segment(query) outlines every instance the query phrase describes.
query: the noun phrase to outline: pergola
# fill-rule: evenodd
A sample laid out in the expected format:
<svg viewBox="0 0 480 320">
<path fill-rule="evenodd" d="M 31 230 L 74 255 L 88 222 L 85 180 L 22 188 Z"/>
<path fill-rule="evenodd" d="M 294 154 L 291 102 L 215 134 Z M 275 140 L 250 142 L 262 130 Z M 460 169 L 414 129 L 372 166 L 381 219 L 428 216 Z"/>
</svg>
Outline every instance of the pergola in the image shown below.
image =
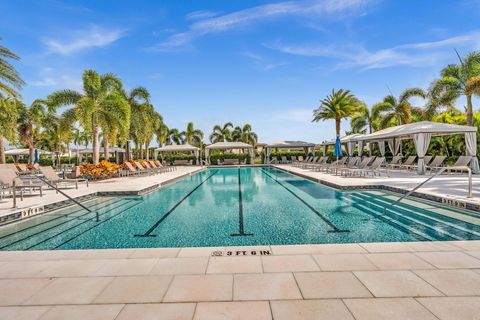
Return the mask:
<svg viewBox="0 0 480 320">
<path fill-rule="evenodd" d="M 315 144 L 307 142 L 301 141 L 281 141 L 279 142 L 275 142 L 266 146 L 265 149 L 266 150 L 265 155 L 265 163 L 270 163 L 270 158 L 271 150 L 274 149 L 290 149 L 301 148 L 305 151 L 306 155 L 311 147 L 312 151 L 315 147 Z"/>
<path fill-rule="evenodd" d="M 476 135 L 477 131 L 476 127 L 432 122 L 426 121 L 422 121 L 388 128 L 369 134 L 352 139 L 359 143 L 359 147 L 363 147 L 363 142 L 378 142 L 381 155 L 385 156 L 385 140 L 394 155 L 399 154 L 401 149 L 401 141 L 406 140 L 413 139 L 418 159 L 418 174 L 424 174 L 425 170 L 424 157 L 428 149 L 430 142 L 432 136 L 440 136 L 460 134 L 464 134 L 466 147 L 466 155 L 472 157 L 470 164 L 473 173 L 479 173 L 479 163 L 476 156 L 477 150 L 477 139 Z"/>
<path fill-rule="evenodd" d="M 159 152 L 162 156 L 163 159 L 163 153 L 176 152 L 193 152 L 194 155 L 196 159 L 196 163 L 200 165 L 200 149 L 197 147 L 193 146 L 189 144 L 183 144 L 181 145 L 167 145 L 163 147 L 156 148 L 154 151 L 154 157 L 156 160 Z"/>
<path fill-rule="evenodd" d="M 250 159 L 250 163 L 253 164 L 254 162 L 254 149 L 252 145 L 246 143 L 240 142 L 218 142 L 205 147 L 205 157 L 208 164 L 210 164 L 210 151 L 213 150 L 234 150 L 232 149 L 248 150 L 249 155 Z"/>
<path fill-rule="evenodd" d="M 93 149 L 91 148 L 86 148 L 84 149 L 79 149 L 75 151 L 77 155 L 77 163 L 81 163 L 83 159 L 83 155 L 93 154 Z M 115 155 L 116 161 L 118 163 L 120 162 L 119 155 L 119 154 L 127 152 L 126 151 L 126 150 L 122 148 L 118 147 L 110 147 L 109 149 L 109 153 Z M 98 149 L 101 155 L 103 152 L 103 148 Z"/>
<path fill-rule="evenodd" d="M 342 145 L 346 145 L 346 149 L 349 157 L 353 156 L 355 145 L 357 141 L 355 139 L 364 135 L 360 134 L 351 134 L 353 135 L 344 136 L 340 138 L 340 141 Z M 318 144 L 323 148 L 323 152 L 324 156 L 327 154 L 327 150 L 329 146 L 331 146 L 335 145 L 335 140 L 331 140 Z M 363 148 L 359 148 L 359 156 L 363 155 L 362 154 Z"/>
</svg>

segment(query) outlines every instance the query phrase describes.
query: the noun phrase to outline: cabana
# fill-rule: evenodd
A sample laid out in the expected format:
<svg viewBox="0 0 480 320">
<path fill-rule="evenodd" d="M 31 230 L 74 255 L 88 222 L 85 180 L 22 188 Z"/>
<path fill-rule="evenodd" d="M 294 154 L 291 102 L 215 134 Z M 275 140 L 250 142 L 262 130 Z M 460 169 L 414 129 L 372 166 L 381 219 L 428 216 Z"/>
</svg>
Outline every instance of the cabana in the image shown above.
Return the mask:
<svg viewBox="0 0 480 320">
<path fill-rule="evenodd" d="M 122 148 L 118 147 L 110 147 L 109 150 L 109 154 L 114 154 L 116 159 L 116 163 L 121 163 L 126 158 L 125 156 L 121 157 L 120 158 L 120 154 L 125 154 L 126 150 Z M 83 155 L 93 154 L 93 149 L 91 148 L 87 148 L 83 149 L 77 149 L 75 152 L 77 156 L 77 163 L 79 164 L 81 163 L 83 159 Z M 104 150 L 102 146 L 100 149 L 99 147 L 99 152 L 102 156 Z"/>
<path fill-rule="evenodd" d="M 250 160 L 250 164 L 254 164 L 254 149 L 252 145 L 246 143 L 240 142 L 218 142 L 205 147 L 205 157 L 208 164 L 210 164 L 210 151 L 213 150 L 232 150 L 237 149 L 244 150 L 248 150 Z"/>
<path fill-rule="evenodd" d="M 282 141 L 278 142 L 275 142 L 266 146 L 265 151 L 266 149 L 265 156 L 265 163 L 270 163 L 270 158 L 271 150 L 274 149 L 303 149 L 306 155 L 307 154 L 308 154 L 311 148 L 313 152 L 315 148 L 315 144 L 302 141 Z"/>
<path fill-rule="evenodd" d="M 163 147 L 156 148 L 154 151 L 154 158 L 157 159 L 158 153 L 160 153 L 163 160 L 163 155 L 164 153 L 175 152 L 183 152 L 181 153 L 189 152 L 193 152 L 194 155 L 196 160 L 197 165 L 201 165 L 200 158 L 200 149 L 197 147 L 193 146 L 189 144 L 184 144 L 180 145 L 167 145 Z"/>
<path fill-rule="evenodd" d="M 6 150 L 5 153 L 6 156 L 11 156 L 13 157 L 15 162 L 18 162 L 18 159 L 20 156 L 25 157 L 29 157 L 29 149 L 27 148 L 20 148 L 18 149 L 14 149 Z M 51 152 L 39 149 L 36 149 L 39 155 L 53 155 L 53 153 Z"/>
<path fill-rule="evenodd" d="M 418 159 L 418 174 L 424 174 L 425 170 L 424 157 L 428 149 L 430 142 L 432 136 L 440 136 L 460 134 L 464 134 L 466 147 L 466 155 L 472 157 L 470 164 L 473 173 L 479 173 L 479 163 L 476 156 L 477 150 L 477 139 L 476 135 L 477 131 L 476 127 L 432 122 L 426 121 L 422 121 L 388 128 L 353 139 L 358 142 L 375 142 L 379 143 L 381 155 L 385 156 L 385 141 L 387 141 L 390 149 L 394 155 L 398 154 L 401 147 L 401 141 L 409 139 L 413 139 Z"/>
<path fill-rule="evenodd" d="M 346 150 L 349 157 L 353 156 L 354 149 L 357 142 L 355 139 L 364 135 L 360 134 L 351 134 L 353 135 L 344 136 L 340 138 L 340 140 L 341 144 L 346 146 Z M 335 139 L 333 140 L 327 141 L 320 144 L 319 144 L 323 149 L 323 153 L 325 157 L 327 155 L 327 151 L 329 146 L 334 146 L 335 144 Z M 363 143 L 360 149 L 360 144 L 359 147 L 359 156 L 361 156 L 363 152 Z"/>
</svg>

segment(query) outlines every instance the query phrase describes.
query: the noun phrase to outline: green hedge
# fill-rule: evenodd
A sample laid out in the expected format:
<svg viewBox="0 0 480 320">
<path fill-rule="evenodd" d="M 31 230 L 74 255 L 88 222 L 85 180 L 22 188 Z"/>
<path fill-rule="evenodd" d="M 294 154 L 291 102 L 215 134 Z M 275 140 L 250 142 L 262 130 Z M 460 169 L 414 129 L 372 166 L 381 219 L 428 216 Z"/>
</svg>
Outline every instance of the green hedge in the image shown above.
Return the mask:
<svg viewBox="0 0 480 320">
<path fill-rule="evenodd" d="M 166 162 L 172 165 L 175 160 L 186 160 L 193 161 L 194 164 L 195 162 L 195 157 L 193 154 L 175 153 L 166 153 L 163 158 L 165 162 Z M 160 157 L 159 157 L 160 159 L 162 158 Z"/>
<path fill-rule="evenodd" d="M 242 153 L 240 154 L 230 153 L 214 152 L 210 157 L 211 164 L 215 165 L 218 164 L 220 159 L 239 159 L 240 163 L 247 163 L 250 156 L 246 153 Z"/>
</svg>

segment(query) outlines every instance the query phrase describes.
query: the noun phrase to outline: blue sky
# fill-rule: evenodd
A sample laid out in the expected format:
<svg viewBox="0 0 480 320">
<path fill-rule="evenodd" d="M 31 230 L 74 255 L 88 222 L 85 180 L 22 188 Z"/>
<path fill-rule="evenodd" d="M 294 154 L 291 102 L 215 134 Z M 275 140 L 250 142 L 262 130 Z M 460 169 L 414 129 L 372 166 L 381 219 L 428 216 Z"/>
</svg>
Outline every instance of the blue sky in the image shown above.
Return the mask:
<svg viewBox="0 0 480 320">
<path fill-rule="evenodd" d="M 303 140 L 317 142 L 334 137 L 334 121 L 311 123 L 312 111 L 333 88 L 347 88 L 371 106 L 391 91 L 398 96 L 404 88 L 418 86 L 426 88 L 445 64 L 457 62 L 454 47 L 462 54 L 480 49 L 480 1 L 476 0 L 306 0 L 279 2 L 275 1 L 74 1 L 44 0 L 40 1 L 0 1 L 0 33 L 4 44 L 22 57 L 22 61 L 16 64 L 27 83 L 22 95 L 27 102 L 44 97 L 54 90 L 68 88 L 81 90 L 81 72 L 87 68 L 114 73 L 122 78 L 126 87 L 145 86 L 150 90 L 154 104 L 169 126 L 183 130 L 191 120 L 208 136 L 213 125 L 231 121 L 235 124 L 251 123 L 263 143 L 284 140 Z"/>
</svg>

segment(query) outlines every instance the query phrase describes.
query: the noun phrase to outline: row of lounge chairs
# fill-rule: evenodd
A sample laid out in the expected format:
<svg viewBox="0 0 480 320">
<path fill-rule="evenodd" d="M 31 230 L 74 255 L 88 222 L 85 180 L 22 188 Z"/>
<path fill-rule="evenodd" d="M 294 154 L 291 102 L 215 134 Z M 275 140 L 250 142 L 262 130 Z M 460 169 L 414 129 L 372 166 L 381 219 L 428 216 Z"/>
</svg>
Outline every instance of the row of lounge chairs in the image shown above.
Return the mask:
<svg viewBox="0 0 480 320">
<path fill-rule="evenodd" d="M 359 157 L 343 157 L 331 163 L 327 163 L 328 157 L 315 157 L 311 156 L 305 160 L 292 162 L 293 166 L 314 171 L 338 174 L 348 176 L 365 176 L 370 175 L 374 176 L 383 174 L 388 175 L 388 170 L 415 170 L 419 167 L 415 162 L 417 156 L 410 156 L 402 163 L 402 156 L 394 156 L 390 163 L 386 163 L 385 157 L 364 157 L 363 159 Z M 471 156 L 460 156 L 454 165 L 445 168 L 443 164 L 446 158 L 445 156 L 427 156 L 423 158 L 426 170 L 432 173 L 442 169 L 448 172 L 463 171 L 462 167 L 468 166 L 471 160 Z"/>
<path fill-rule="evenodd" d="M 119 171 L 119 176 L 144 175 L 149 175 L 177 170 L 175 166 L 164 166 L 157 160 L 151 160 L 149 161 L 138 162 L 140 161 L 134 161 L 135 166 L 129 162 L 125 162 L 126 168 Z"/>
</svg>

